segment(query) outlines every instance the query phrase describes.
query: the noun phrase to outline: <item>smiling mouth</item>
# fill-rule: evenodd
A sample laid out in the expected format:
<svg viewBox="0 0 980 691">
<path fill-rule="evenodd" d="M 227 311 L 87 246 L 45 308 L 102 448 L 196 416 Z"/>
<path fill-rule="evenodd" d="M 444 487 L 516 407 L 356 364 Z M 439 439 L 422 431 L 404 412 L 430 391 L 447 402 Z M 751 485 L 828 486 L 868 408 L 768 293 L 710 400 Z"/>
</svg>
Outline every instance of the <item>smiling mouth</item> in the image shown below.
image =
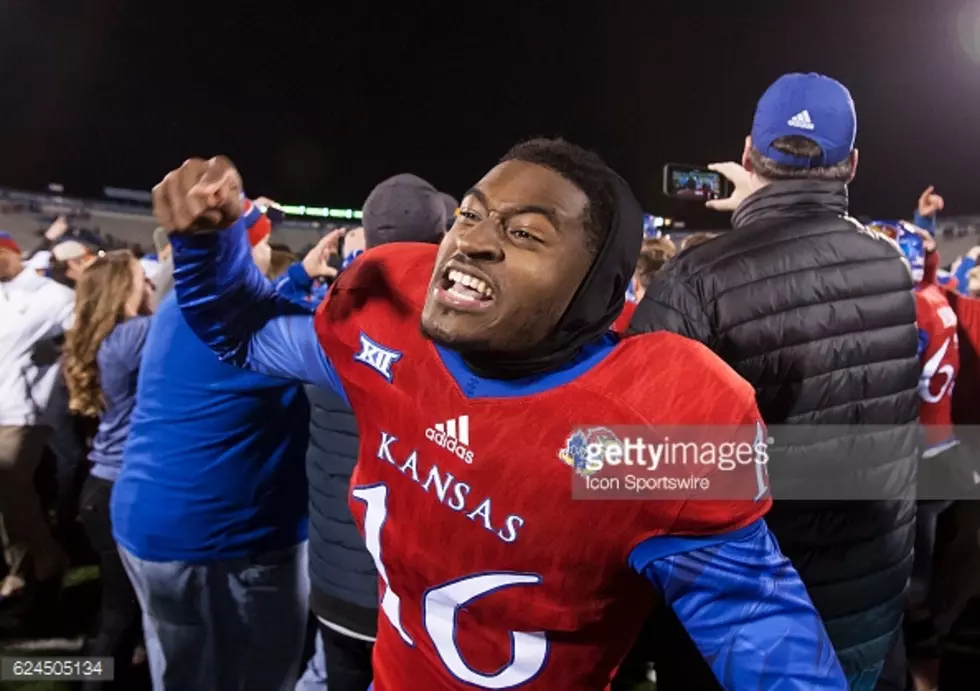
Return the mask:
<svg viewBox="0 0 980 691">
<path fill-rule="evenodd" d="M 440 304 L 458 311 L 481 311 L 492 305 L 495 299 L 494 290 L 483 280 L 461 270 L 448 267 L 434 290 L 435 297 Z"/>
</svg>

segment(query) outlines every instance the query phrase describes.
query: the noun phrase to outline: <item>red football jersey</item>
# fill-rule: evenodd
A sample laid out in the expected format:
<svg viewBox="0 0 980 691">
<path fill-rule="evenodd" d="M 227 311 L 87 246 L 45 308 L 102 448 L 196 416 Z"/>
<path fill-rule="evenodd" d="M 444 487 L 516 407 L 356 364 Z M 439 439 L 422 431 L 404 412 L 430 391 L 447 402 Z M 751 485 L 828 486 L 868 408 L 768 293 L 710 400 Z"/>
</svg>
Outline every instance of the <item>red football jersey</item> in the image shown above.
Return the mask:
<svg viewBox="0 0 980 691">
<path fill-rule="evenodd" d="M 960 383 L 955 388 L 952 402 L 954 423 L 961 425 L 980 425 L 980 396 L 975 395 L 980 388 L 980 359 L 976 353 L 980 353 L 980 298 L 962 295 L 950 290 L 945 290 L 945 296 L 956 313 L 958 321 L 958 338 L 963 346 L 960 350 L 960 366 L 956 377 Z"/>
<path fill-rule="evenodd" d="M 922 368 L 919 389 L 921 399 L 920 418 L 925 430 L 927 454 L 939 452 L 954 440 L 952 417 L 952 396 L 959 365 L 959 349 L 957 333 L 957 316 L 941 289 L 933 284 L 924 284 L 915 292 L 918 327 L 925 344 L 921 354 Z"/>
<path fill-rule="evenodd" d="M 420 316 L 436 254 L 434 246 L 398 244 L 371 250 L 343 273 L 316 314 L 316 327 L 322 346 L 340 378 L 358 421 L 361 450 L 351 483 L 351 509 L 378 568 L 381 611 L 374 657 L 375 691 L 509 689 L 528 691 L 597 691 L 606 688 L 646 618 L 654 597 L 652 586 L 628 566 L 628 555 L 643 539 L 668 534 L 709 534 L 736 529 L 760 518 L 770 507 L 768 496 L 761 501 L 644 501 L 572 500 L 572 469 L 560 456 L 573 428 L 592 422 L 607 424 L 755 424 L 759 419 L 752 388 L 702 345 L 671 334 L 651 334 L 622 340 L 594 366 L 562 386 L 529 393 L 473 397 L 477 378 L 453 378 L 446 364 L 454 354 L 442 351 L 420 334 Z M 756 486 L 756 471 L 749 467 L 739 475 Z"/>
<path fill-rule="evenodd" d="M 611 330 L 619 334 L 625 334 L 629 327 L 633 315 L 639 302 L 627 299 L 622 312 L 612 325 Z"/>
</svg>

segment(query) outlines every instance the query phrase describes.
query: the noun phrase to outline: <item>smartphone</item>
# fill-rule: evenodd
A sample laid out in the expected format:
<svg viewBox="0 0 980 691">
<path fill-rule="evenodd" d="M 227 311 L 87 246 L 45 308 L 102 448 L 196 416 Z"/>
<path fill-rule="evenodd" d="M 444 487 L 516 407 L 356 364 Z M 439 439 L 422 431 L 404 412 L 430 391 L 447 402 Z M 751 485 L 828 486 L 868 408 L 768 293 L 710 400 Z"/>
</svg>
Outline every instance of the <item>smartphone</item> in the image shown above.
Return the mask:
<svg viewBox="0 0 980 691">
<path fill-rule="evenodd" d="M 282 223 L 285 219 L 285 213 L 282 208 L 275 206 L 268 206 L 263 209 L 263 212 L 267 217 L 272 225 L 276 226 Z"/>
<path fill-rule="evenodd" d="M 663 191 L 666 196 L 682 200 L 705 202 L 710 200 L 726 198 L 731 195 L 730 182 L 719 173 L 697 166 L 669 163 L 664 166 L 663 179 Z"/>
</svg>

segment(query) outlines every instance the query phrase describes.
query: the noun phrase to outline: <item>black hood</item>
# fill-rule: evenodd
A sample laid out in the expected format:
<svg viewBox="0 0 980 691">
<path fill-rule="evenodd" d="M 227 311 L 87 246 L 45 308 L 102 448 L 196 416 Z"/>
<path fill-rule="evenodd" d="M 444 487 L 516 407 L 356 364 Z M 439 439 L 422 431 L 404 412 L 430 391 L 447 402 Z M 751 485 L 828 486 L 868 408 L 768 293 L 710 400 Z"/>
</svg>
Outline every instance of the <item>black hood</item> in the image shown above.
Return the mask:
<svg viewBox="0 0 980 691">
<path fill-rule="evenodd" d="M 624 308 L 626 290 L 635 270 L 639 255 L 643 233 L 643 211 L 625 180 L 614 174 L 612 185 L 615 205 L 609 231 L 603 241 L 589 270 L 561 319 L 549 336 L 531 350 L 520 353 L 466 353 L 465 360 L 470 367 L 483 376 L 498 379 L 515 379 L 542 373 L 559 368 L 575 356 L 582 347 L 603 338 Z"/>
</svg>

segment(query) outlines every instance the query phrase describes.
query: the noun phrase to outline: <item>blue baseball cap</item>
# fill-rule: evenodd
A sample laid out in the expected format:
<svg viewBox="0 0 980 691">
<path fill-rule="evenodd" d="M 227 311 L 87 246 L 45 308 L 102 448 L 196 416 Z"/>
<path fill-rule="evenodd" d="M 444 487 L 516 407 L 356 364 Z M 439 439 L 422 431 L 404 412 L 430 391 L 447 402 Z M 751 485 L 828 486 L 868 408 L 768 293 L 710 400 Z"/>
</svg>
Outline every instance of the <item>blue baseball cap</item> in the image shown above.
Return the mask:
<svg viewBox="0 0 980 691">
<path fill-rule="evenodd" d="M 857 127 L 855 106 L 849 90 L 838 81 L 817 73 L 790 73 L 782 76 L 771 85 L 759 100 L 753 122 L 751 135 L 754 148 L 779 164 L 795 168 L 825 167 L 840 163 L 847 159 L 854 147 Z M 807 137 L 821 147 L 823 154 L 813 159 L 786 154 L 772 147 L 773 142 L 781 138 L 794 135 Z"/>
</svg>

